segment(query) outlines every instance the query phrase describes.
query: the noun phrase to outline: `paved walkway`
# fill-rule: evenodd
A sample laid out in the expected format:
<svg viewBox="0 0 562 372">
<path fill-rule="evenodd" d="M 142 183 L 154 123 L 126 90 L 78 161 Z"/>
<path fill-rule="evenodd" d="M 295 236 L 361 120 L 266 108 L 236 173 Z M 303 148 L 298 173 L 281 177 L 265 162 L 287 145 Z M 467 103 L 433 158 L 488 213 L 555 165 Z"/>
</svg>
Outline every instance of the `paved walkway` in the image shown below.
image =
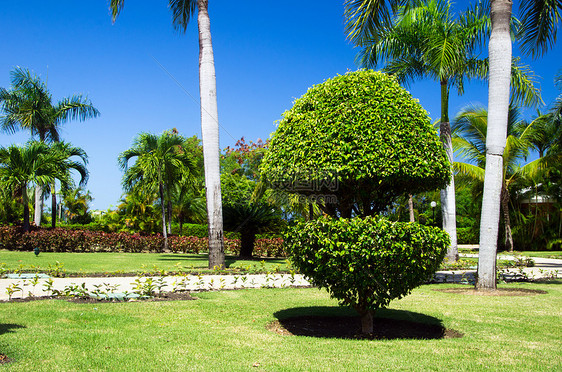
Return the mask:
<svg viewBox="0 0 562 372">
<path fill-rule="evenodd" d="M 33 274 L 28 274 L 22 277 L 0 279 L 0 300 L 6 300 L 10 298 L 23 298 L 31 296 L 50 296 L 54 291 L 79 293 L 85 291 L 103 296 L 126 295 L 142 291 L 166 291 L 187 290 L 191 291 L 252 288 L 278 288 L 296 286 L 307 286 L 311 284 L 301 275 L 280 274 L 238 275 L 210 275 L 196 276 L 192 275 L 156 277 L 121 277 L 51 278 L 37 277 Z M 531 279 L 562 277 L 562 259 L 534 258 L 536 267 L 519 269 L 515 268 L 502 271 L 503 275 L 508 279 L 516 280 L 524 275 Z M 441 282 L 469 283 L 474 281 L 476 270 L 440 271 L 436 273 L 434 281 Z M 500 259 L 514 259 L 516 258 L 502 255 Z M 474 257 L 478 255 L 462 255 Z"/>
<path fill-rule="evenodd" d="M 548 278 L 562 278 L 562 259 L 554 259 L 531 257 L 535 263 L 534 267 L 515 268 L 503 269 L 499 271 L 505 280 L 539 279 Z M 471 270 L 441 271 L 437 271 L 434 281 L 439 282 L 474 283 L 476 272 L 476 267 Z M 502 254 L 497 256 L 499 260 L 509 260 L 513 261 L 520 257 L 511 256 Z M 470 257 L 477 258 L 479 254 L 461 254 L 460 257 Z"/>
</svg>

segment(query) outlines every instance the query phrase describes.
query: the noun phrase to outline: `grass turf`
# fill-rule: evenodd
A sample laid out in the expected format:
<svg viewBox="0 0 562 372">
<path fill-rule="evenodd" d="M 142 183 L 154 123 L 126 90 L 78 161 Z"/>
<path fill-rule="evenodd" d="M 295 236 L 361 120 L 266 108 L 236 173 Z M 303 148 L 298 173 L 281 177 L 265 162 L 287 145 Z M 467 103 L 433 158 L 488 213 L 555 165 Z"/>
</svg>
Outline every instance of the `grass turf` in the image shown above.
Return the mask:
<svg viewBox="0 0 562 372">
<path fill-rule="evenodd" d="M 379 315 L 425 322 L 437 322 L 464 333 L 464 338 L 431 340 L 348 340 L 279 335 L 265 329 L 269 322 L 287 315 L 336 314 L 353 313 L 339 307 L 325 292 L 314 289 L 265 289 L 199 293 L 197 301 L 78 304 L 59 300 L 49 300 L 24 303 L 0 303 L 0 353 L 6 354 L 13 362 L 0 367 L 12 371 L 93 370 L 193 370 L 240 371 L 257 370 L 280 371 L 465 370 L 557 370 L 561 369 L 562 329 L 560 321 L 562 305 L 562 281 L 544 284 L 511 284 L 505 287 L 547 290 L 545 295 L 514 297 L 472 296 L 432 291 L 444 285 L 422 286 L 405 298 L 392 302 L 390 308 Z"/>
<path fill-rule="evenodd" d="M 168 254 L 146 253 L 67 253 L 43 252 L 36 256 L 30 252 L 0 250 L 0 273 L 21 271 L 32 272 L 50 272 L 56 275 L 57 265 L 61 273 L 72 275 L 82 275 L 106 273 L 110 274 L 121 273 L 144 273 L 165 274 L 165 272 L 177 272 L 181 270 L 187 272 L 211 272 L 208 268 L 208 254 Z M 229 269 L 247 272 L 287 271 L 291 268 L 286 259 L 280 258 L 258 258 L 251 260 L 241 260 L 234 256 L 226 256 L 226 264 Z M 462 258 L 462 260 L 452 264 L 443 263 L 440 270 L 457 270 L 474 268 L 477 264 L 477 258 Z M 498 260 L 498 267 L 507 267 L 512 266 L 510 261 Z"/>
<path fill-rule="evenodd" d="M 43 252 L 36 256 L 30 252 L 0 250 L 0 269 L 11 273 L 15 270 L 48 272 L 54 270 L 60 263 L 67 274 L 110 273 L 139 273 L 148 272 L 157 273 L 163 271 L 179 271 L 177 270 L 204 272 L 208 271 L 208 254 L 167 254 L 145 253 L 69 253 Z M 288 265 L 285 259 L 279 258 L 268 258 L 249 260 L 241 260 L 234 256 L 226 256 L 226 266 L 232 269 L 236 268 L 247 271 L 271 271 L 280 270 L 284 271 L 288 269 Z"/>
</svg>

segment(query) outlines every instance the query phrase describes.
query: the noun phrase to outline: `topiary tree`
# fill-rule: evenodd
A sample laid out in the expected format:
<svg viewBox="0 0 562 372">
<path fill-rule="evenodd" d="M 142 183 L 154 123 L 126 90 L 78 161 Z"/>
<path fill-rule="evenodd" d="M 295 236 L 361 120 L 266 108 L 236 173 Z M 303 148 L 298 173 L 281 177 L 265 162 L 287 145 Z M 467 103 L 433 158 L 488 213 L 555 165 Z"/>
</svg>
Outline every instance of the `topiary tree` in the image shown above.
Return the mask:
<svg viewBox="0 0 562 372">
<path fill-rule="evenodd" d="M 293 108 L 284 113 L 262 162 L 261 174 L 270 185 L 300 195 L 310 203 L 316 203 L 330 218 L 298 224 L 287 231 L 285 247 L 295 265 L 317 285 L 325 288 L 343 304 L 352 306 L 361 314 L 364 333 L 372 333 L 372 319 L 374 310 L 388 304 L 391 299 L 402 297 L 426 280 L 442 261 L 448 241 L 447 235 L 440 230 L 415 224 L 391 223 L 385 219 L 368 217 L 380 213 L 399 196 L 438 189 L 446 186 L 450 176 L 450 166 L 443 148 L 426 112 L 417 101 L 391 77 L 380 72 L 361 70 L 333 78 L 311 88 L 295 102 Z"/>
<path fill-rule="evenodd" d="M 333 203 L 318 203 L 327 215 L 345 217 L 374 215 L 381 211 L 399 196 L 437 189 L 450 179 L 449 164 L 442 146 L 426 112 L 416 100 L 389 75 L 369 70 L 361 70 L 333 78 L 311 88 L 300 98 L 296 100 L 293 107 L 284 113 L 262 162 L 261 173 L 272 186 L 313 198 L 322 199 L 318 195 L 330 195 L 335 197 L 325 198 Z"/>
<path fill-rule="evenodd" d="M 289 229 L 285 243 L 294 265 L 301 273 L 309 277 L 314 285 L 327 289 L 331 296 L 339 300 L 340 305 L 353 306 L 361 317 L 363 333 L 373 333 L 373 316 L 376 309 L 387 306 L 392 299 L 404 297 L 414 288 L 424 283 L 437 269 L 444 257 L 449 243 L 449 235 L 439 228 L 425 226 L 415 223 L 391 222 L 383 218 L 369 216 L 365 218 L 339 219 L 324 217 L 314 221 L 299 223 Z"/>
</svg>

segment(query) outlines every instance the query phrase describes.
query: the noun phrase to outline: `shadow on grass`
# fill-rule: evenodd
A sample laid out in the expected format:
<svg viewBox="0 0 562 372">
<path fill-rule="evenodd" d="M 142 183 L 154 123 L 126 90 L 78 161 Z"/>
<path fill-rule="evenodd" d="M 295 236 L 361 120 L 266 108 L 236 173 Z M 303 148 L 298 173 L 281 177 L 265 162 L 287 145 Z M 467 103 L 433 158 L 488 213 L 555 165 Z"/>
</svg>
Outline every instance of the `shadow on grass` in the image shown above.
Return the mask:
<svg viewBox="0 0 562 372">
<path fill-rule="evenodd" d="M 18 329 L 25 328 L 27 327 L 21 325 L 15 324 L 4 324 L 0 323 L 0 335 L 7 333 L 14 333 L 14 329 Z"/>
<path fill-rule="evenodd" d="M 283 335 L 290 335 L 329 338 L 344 338 L 348 339 L 357 338 L 380 339 L 438 339 L 463 337 L 461 333 L 453 330 L 449 330 L 444 327 L 441 320 L 427 315 L 408 311 L 387 309 L 381 309 L 376 312 L 374 323 L 374 331 L 372 335 L 361 335 L 361 321 L 356 312 L 351 308 L 333 307 L 298 307 L 279 311 L 273 314 L 279 320 L 272 323 L 267 327 L 271 330 Z"/>
</svg>

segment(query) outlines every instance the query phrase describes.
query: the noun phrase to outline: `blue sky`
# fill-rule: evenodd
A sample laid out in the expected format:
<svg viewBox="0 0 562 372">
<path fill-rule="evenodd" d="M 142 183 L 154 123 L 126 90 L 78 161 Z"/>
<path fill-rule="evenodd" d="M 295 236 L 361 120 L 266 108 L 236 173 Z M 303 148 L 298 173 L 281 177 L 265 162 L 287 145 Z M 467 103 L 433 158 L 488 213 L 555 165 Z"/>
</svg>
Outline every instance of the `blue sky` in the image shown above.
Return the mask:
<svg viewBox="0 0 562 372">
<path fill-rule="evenodd" d="M 0 15 L 0 31 L 3 36 L 0 63 L 0 87 L 10 87 L 9 72 L 16 66 L 28 68 L 46 80 L 55 100 L 77 93 L 82 93 L 88 96 L 101 113 L 99 118 L 86 121 L 65 123 L 61 138 L 86 150 L 89 156 L 90 180 L 87 187 L 94 197 L 93 209 L 103 209 L 117 205 L 122 193 L 121 182 L 122 173 L 117 165 L 118 154 L 130 146 L 134 137 L 141 132 L 160 133 L 175 126 L 185 136 L 200 135 L 198 76 L 198 45 L 196 20 L 190 24 L 185 34 L 174 32 L 166 1 L 128 0 L 117 22 L 112 24 L 106 0 L 4 1 Z M 231 146 L 243 135 L 247 140 L 266 139 L 275 129 L 275 121 L 311 86 L 333 76 L 357 69 L 355 62 L 356 49 L 345 40 L 343 12 L 343 0 L 321 0 L 245 1 L 211 0 L 209 7 L 216 67 L 221 147 Z M 544 101 L 549 104 L 560 92 L 553 86 L 553 78 L 561 67 L 562 47 L 558 44 L 547 56 L 537 61 L 528 60 L 540 81 Z M 439 115 L 439 85 L 432 81 L 419 81 L 408 88 L 435 120 Z M 480 81 L 468 85 L 463 96 L 451 95 L 450 110 L 451 117 L 467 104 L 487 104 L 487 86 Z M 0 133 L 0 145 L 23 144 L 29 137 L 28 133 L 20 132 L 14 135 Z M 455 10 L 464 10 L 469 2 L 457 1 Z M 527 110 L 527 117 L 532 118 L 534 110 Z"/>
</svg>

